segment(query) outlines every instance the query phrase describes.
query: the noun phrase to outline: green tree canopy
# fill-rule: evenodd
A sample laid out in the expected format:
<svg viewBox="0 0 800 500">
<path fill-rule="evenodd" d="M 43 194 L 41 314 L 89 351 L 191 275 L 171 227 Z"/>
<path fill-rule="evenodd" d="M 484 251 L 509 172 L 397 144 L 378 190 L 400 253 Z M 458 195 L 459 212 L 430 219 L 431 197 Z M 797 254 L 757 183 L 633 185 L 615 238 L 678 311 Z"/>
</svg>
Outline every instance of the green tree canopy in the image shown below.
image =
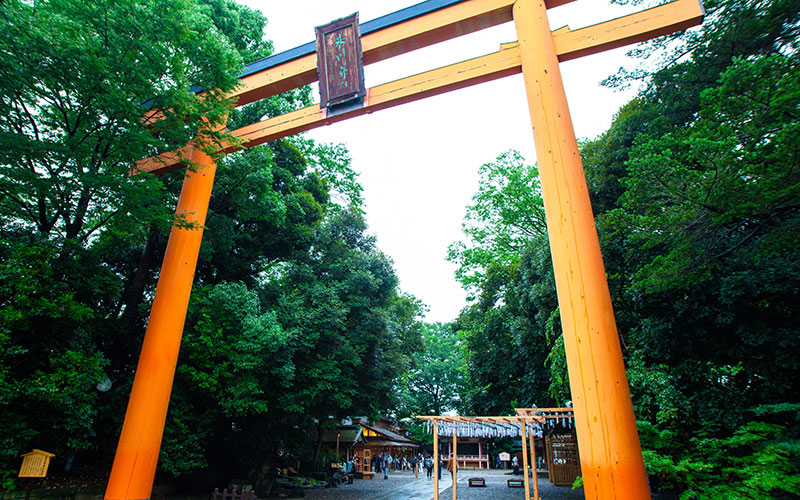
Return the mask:
<svg viewBox="0 0 800 500">
<path fill-rule="evenodd" d="M 552 376 L 560 379 L 554 386 L 563 386 L 563 363 L 556 357 L 548 361 L 549 346 L 559 338 L 558 322 L 553 319 L 557 307 L 546 235 L 543 202 L 536 168 L 527 164 L 518 152 L 510 151 L 499 156 L 495 162 L 483 165 L 480 170 L 480 184 L 465 217 L 464 232 L 468 241 L 451 244 L 449 258 L 460 266 L 455 276 L 476 300 L 463 311 L 453 326 L 465 339 L 469 389 L 463 403 L 464 409 L 480 414 L 505 414 L 513 411 L 515 405 L 548 404 L 551 400 L 549 387 Z M 558 367 L 551 376 L 548 372 L 548 366 Z"/>
<path fill-rule="evenodd" d="M 236 86 L 241 60 L 229 42 L 191 2 L 184 0 L 133 0 L 113 3 L 55 0 L 31 4 L 15 0 L 0 5 L 0 27 L 5 35 L 0 46 L 3 56 L 0 65 L 0 174 L 0 212 L 12 224 L 4 229 L 35 230 L 43 238 L 71 240 L 83 245 L 114 218 L 139 223 L 165 213 L 143 191 L 154 190 L 153 182 L 144 175 L 121 183 L 134 161 L 183 144 L 196 133 L 204 117 L 217 122 L 228 108 L 221 95 Z M 211 88 L 200 97 L 191 87 Z M 164 119 L 154 120 L 152 110 L 159 110 Z"/>
<path fill-rule="evenodd" d="M 97 442 L 98 421 L 109 398 L 95 387 L 106 387 L 111 362 L 120 360 L 106 349 L 121 328 L 108 320 L 118 315 L 123 286 L 120 272 L 126 249 L 108 243 L 123 233 L 131 241 L 143 241 L 151 224 L 162 227 L 171 219 L 162 182 L 149 176 L 127 177 L 132 162 L 164 149 L 183 144 L 198 131 L 203 116 L 218 120 L 228 108 L 220 94 L 236 85 L 241 60 L 232 46 L 192 2 L 180 0 L 129 0 L 111 3 L 64 0 L 29 2 L 13 0 L 0 4 L 0 198 L 0 370 L 0 418 L 3 479 L 16 464 L 16 456 L 31 445 L 51 450 L 64 460 Z M 219 89 L 199 98 L 191 86 Z M 163 110 L 163 120 L 153 121 L 151 111 Z M 112 368 L 131 373 L 129 362 Z"/>
<path fill-rule="evenodd" d="M 450 325 L 435 323 L 425 324 L 422 334 L 423 349 L 416 359 L 416 364 L 404 377 L 403 393 L 405 398 L 404 404 L 405 416 L 426 415 L 438 415 L 458 409 L 465 391 L 466 377 L 466 368 L 464 362 L 464 345 Z"/>
<path fill-rule="evenodd" d="M 473 198 L 473 204 L 468 206 L 462 229 L 468 241 L 455 242 L 449 246 L 448 260 L 457 263 L 456 279 L 470 292 L 476 293 L 491 266 L 509 266 L 516 262 L 523 247 L 534 237 L 545 233 L 545 219 L 537 170 L 524 164 L 524 160 L 518 151 L 509 151 L 500 155 L 495 162 L 484 164 L 479 169 L 479 187 Z"/>
</svg>

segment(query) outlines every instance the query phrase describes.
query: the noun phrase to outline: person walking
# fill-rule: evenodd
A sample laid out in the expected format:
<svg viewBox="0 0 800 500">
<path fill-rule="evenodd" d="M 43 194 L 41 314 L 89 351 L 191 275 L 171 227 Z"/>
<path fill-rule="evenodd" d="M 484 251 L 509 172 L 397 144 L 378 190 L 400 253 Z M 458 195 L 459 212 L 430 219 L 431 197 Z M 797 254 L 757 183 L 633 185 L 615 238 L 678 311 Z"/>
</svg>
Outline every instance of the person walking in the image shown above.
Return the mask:
<svg viewBox="0 0 800 500">
<path fill-rule="evenodd" d="M 427 474 L 428 479 L 432 478 L 433 465 L 433 461 L 432 457 L 429 456 L 431 455 L 427 455 L 425 459 L 425 466 Z"/>
<path fill-rule="evenodd" d="M 353 481 L 355 473 L 355 466 L 352 458 L 351 458 L 347 461 L 346 465 L 347 483 L 349 484 L 353 484 Z"/>
<path fill-rule="evenodd" d="M 454 480 L 455 478 L 455 471 L 456 465 L 455 461 L 455 457 L 452 453 L 447 461 L 446 469 L 451 473 L 451 479 Z"/>
<path fill-rule="evenodd" d="M 390 463 L 390 455 L 387 454 L 383 456 L 383 460 L 382 467 L 384 475 L 384 480 L 388 480 L 388 475 Z"/>
</svg>

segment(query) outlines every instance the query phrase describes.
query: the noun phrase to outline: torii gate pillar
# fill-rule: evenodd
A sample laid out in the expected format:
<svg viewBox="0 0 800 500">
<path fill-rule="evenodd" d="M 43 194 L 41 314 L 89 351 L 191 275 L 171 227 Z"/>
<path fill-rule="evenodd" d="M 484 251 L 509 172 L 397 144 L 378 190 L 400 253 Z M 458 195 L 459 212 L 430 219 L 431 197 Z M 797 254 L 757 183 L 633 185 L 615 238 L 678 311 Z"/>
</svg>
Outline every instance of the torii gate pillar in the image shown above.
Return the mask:
<svg viewBox="0 0 800 500">
<path fill-rule="evenodd" d="M 198 226 L 193 228 L 175 224 L 171 230 L 151 310 L 150 316 L 116 453 L 104 499 L 149 499 L 152 495 L 153 484 L 178 357 L 180 344 L 212 189 L 216 170 L 216 159 L 197 148 L 191 157 L 197 168 L 186 173 L 175 214 L 184 216 L 187 223 Z"/>
<path fill-rule="evenodd" d="M 518 36 L 521 61 L 533 131 L 561 316 L 570 383 L 574 406 L 586 499 L 649 499 L 650 495 L 606 277 L 583 168 L 562 82 L 558 60 L 543 0 L 517 0 L 512 10 Z"/>
</svg>

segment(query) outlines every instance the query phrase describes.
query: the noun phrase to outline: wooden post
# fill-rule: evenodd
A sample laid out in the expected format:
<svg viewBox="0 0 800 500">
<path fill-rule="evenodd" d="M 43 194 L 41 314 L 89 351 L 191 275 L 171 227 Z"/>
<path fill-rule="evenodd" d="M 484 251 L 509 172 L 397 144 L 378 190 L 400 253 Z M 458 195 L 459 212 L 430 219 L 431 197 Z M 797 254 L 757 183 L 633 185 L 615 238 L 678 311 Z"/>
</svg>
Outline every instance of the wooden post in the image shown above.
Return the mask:
<svg viewBox="0 0 800 500">
<path fill-rule="evenodd" d="M 530 500 L 530 484 L 528 470 L 528 459 L 526 422 L 524 418 L 520 419 L 521 440 L 523 463 L 523 480 L 525 492 L 525 500 Z"/>
<path fill-rule="evenodd" d="M 452 453 L 452 496 L 453 500 L 457 500 L 457 471 L 458 467 L 457 458 L 457 436 L 456 427 L 454 426 L 453 434 Z"/>
<path fill-rule="evenodd" d="M 438 456 L 439 458 L 438 449 L 438 428 L 437 421 L 435 418 L 433 421 L 433 460 L 434 466 L 433 470 L 434 492 L 434 500 L 439 500 L 438 470 Z"/>
<path fill-rule="evenodd" d="M 535 429 L 532 428 L 531 436 L 530 441 L 530 452 L 532 465 L 533 489 L 533 496 L 534 500 L 539 500 L 538 480 L 537 467 L 536 453 L 535 448 Z"/>
<path fill-rule="evenodd" d="M 586 498 L 642 499 L 650 498 L 636 425 L 597 234 L 583 170 L 543 0 L 517 0 L 512 10 L 519 41 L 519 51 L 532 123 L 563 330 Z"/>
<path fill-rule="evenodd" d="M 105 496 L 106 500 L 142 500 L 151 498 L 153 483 L 186 314 L 216 169 L 216 160 L 196 148 L 192 158 L 198 168 L 186 172 L 176 212 L 198 227 L 190 229 L 176 225 L 171 230 L 127 409 Z"/>
<path fill-rule="evenodd" d="M 30 500 L 31 495 L 35 482 L 39 479 L 30 477 L 31 478 L 26 478 L 25 480 L 27 484 L 26 489 L 25 500 Z"/>
</svg>

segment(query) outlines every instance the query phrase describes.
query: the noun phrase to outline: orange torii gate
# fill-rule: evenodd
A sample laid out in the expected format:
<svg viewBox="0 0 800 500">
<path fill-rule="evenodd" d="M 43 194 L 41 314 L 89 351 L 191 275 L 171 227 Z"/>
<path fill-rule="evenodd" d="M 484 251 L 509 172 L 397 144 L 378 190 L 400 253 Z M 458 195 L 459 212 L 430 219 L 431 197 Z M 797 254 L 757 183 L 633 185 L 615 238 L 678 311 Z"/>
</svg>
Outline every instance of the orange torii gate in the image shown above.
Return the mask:
<svg viewBox="0 0 800 500">
<path fill-rule="evenodd" d="M 561 314 L 586 498 L 650 498 L 608 287 L 585 179 L 558 63 L 699 25 L 705 12 L 698 0 L 678 0 L 631 15 L 573 31 L 566 27 L 551 32 L 545 11 L 573 0 L 431 0 L 375 20 L 370 29 L 363 25 L 360 41 L 365 65 L 506 22 L 515 22 L 519 41 L 501 45 L 500 51 L 370 88 L 356 102 L 329 112 L 327 103 L 308 107 L 229 132 L 236 140 L 211 147 L 224 154 L 367 113 L 522 72 L 531 117 Z M 172 227 L 105 499 L 141 500 L 150 498 L 188 302 L 202 236 L 202 229 L 187 229 L 185 224 Z M 313 52 L 294 49 L 251 65 L 229 97 L 238 107 L 316 81 L 318 56 Z M 216 160 L 195 146 L 205 139 L 199 134 L 195 144 L 139 162 L 134 170 L 157 173 L 175 169 L 190 161 L 197 168 L 187 171 L 176 211 L 187 223 L 203 228 L 216 169 Z"/>
</svg>

